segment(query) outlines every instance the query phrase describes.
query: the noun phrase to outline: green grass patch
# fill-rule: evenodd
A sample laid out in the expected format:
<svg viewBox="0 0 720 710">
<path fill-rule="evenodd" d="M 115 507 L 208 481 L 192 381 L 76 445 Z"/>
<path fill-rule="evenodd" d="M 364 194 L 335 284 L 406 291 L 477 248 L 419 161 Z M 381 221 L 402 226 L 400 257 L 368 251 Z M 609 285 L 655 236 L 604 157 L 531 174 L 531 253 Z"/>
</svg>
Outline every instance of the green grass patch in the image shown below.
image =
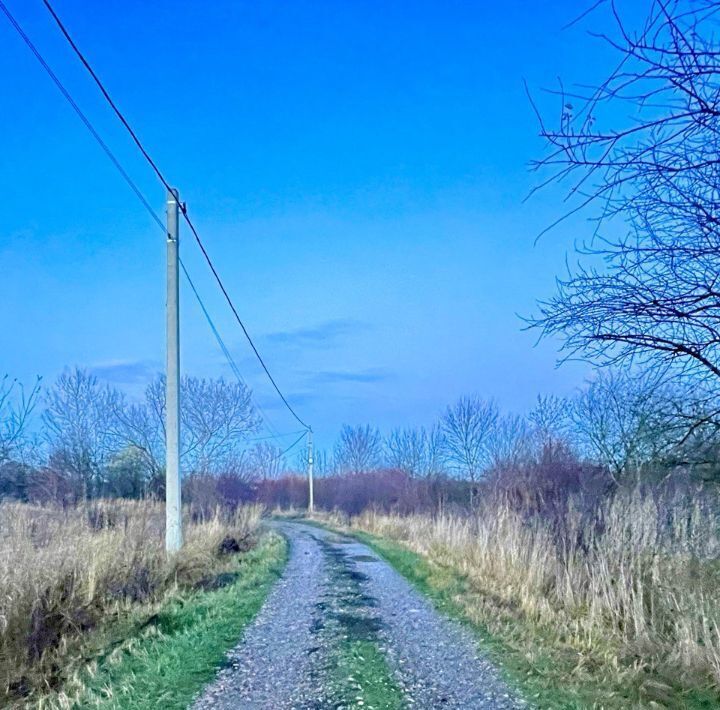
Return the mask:
<svg viewBox="0 0 720 710">
<path fill-rule="evenodd" d="M 333 691 L 339 707 L 369 710 L 401 710 L 406 707 L 401 690 L 396 683 L 383 655 L 373 640 L 358 639 L 342 643 L 336 653 L 333 674 L 333 682 L 337 684 Z"/>
<path fill-rule="evenodd" d="M 94 659 L 74 676 L 73 685 L 81 689 L 71 698 L 59 696 L 45 704 L 50 707 L 72 707 L 132 710 L 184 710 L 201 689 L 212 679 L 223 662 L 227 651 L 237 643 L 243 630 L 259 610 L 271 586 L 281 573 L 287 558 L 287 542 L 276 533 L 266 533 L 255 548 L 238 558 L 236 570 L 224 576 L 225 586 L 209 591 L 195 590 L 178 594 L 159 607 L 151 617 L 128 619 L 102 635 L 106 646 L 98 648 Z M 110 641 L 111 637 L 123 639 L 119 641 Z"/>
</svg>

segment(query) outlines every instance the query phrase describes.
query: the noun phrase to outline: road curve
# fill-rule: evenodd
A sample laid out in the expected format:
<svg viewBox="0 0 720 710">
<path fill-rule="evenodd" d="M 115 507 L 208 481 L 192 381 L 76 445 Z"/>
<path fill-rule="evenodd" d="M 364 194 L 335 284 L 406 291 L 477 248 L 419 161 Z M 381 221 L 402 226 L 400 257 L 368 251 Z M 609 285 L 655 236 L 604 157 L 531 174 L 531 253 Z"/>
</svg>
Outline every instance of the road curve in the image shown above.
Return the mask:
<svg viewBox="0 0 720 710">
<path fill-rule="evenodd" d="M 302 523 L 282 522 L 273 526 L 290 540 L 290 557 L 286 569 L 237 647 L 228 654 L 228 663 L 194 703 L 195 710 L 224 709 L 271 710 L 327 710 L 345 707 L 333 697 L 330 673 L 334 644 L 359 629 L 371 631 L 374 642 L 384 655 L 397 686 L 402 690 L 406 707 L 419 709 L 446 708 L 469 710 L 524 708 L 526 704 L 509 689 L 490 662 L 482 655 L 472 634 L 458 623 L 440 615 L 423 596 L 365 545 L 347 537 Z"/>
</svg>

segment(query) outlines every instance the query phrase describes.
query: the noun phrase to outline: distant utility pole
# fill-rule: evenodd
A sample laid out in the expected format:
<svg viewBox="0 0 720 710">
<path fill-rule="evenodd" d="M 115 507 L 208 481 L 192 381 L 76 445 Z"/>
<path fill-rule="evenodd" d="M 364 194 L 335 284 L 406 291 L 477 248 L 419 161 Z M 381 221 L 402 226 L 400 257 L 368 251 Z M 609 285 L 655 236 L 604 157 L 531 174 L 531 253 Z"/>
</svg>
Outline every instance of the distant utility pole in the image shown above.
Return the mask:
<svg viewBox="0 0 720 710">
<path fill-rule="evenodd" d="M 313 469 L 313 436 L 312 429 L 308 429 L 308 434 L 308 478 L 309 494 L 308 513 L 314 513 L 314 492 Z"/>
<path fill-rule="evenodd" d="M 180 472 L 179 460 L 180 456 L 180 364 L 179 341 L 179 195 L 177 190 L 169 190 L 167 196 L 167 293 L 166 316 L 167 347 L 166 383 L 166 549 L 168 553 L 178 552 L 182 545 L 182 518 Z"/>
</svg>

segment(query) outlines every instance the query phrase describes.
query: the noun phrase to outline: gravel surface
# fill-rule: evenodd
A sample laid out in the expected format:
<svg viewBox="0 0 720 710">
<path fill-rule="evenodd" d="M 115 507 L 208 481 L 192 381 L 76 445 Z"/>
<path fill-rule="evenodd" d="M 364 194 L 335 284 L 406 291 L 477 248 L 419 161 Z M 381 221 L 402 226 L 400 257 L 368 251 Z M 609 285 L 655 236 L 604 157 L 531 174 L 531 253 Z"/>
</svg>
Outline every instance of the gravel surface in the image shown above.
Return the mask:
<svg viewBox="0 0 720 710">
<path fill-rule="evenodd" d="M 440 615 L 405 579 L 360 542 L 309 525 L 283 522 L 274 525 L 290 541 L 290 558 L 284 574 L 272 590 L 258 616 L 247 629 L 241 643 L 228 654 L 228 663 L 195 703 L 196 710 L 215 708 L 285 710 L 338 710 L 344 706 L 333 697 L 332 648 L 348 637 L 372 638 L 384 654 L 395 681 L 403 691 L 407 708 L 452 708 L 457 710 L 523 708 L 527 705 L 511 692 L 492 665 L 479 651 L 472 634 L 461 625 Z"/>
</svg>

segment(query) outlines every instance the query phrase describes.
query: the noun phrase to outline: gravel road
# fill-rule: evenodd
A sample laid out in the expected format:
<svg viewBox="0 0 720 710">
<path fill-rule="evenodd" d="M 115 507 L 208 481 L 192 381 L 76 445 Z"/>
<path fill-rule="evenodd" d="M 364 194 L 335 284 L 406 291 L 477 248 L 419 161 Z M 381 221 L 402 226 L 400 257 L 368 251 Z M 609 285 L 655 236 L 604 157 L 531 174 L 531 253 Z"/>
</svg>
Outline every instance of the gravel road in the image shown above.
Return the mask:
<svg viewBox="0 0 720 710">
<path fill-rule="evenodd" d="M 352 539 L 301 523 L 281 522 L 273 526 L 290 541 L 290 558 L 286 569 L 239 645 L 228 654 L 228 663 L 197 700 L 194 709 L 335 710 L 345 707 L 333 697 L 332 652 L 342 640 L 358 634 L 375 642 L 384 655 L 397 686 L 402 690 L 407 708 L 449 708 L 467 710 L 523 708 L 527 705 L 513 694 L 479 650 L 471 633 L 459 624 L 440 615 L 424 597 L 370 549 Z"/>
</svg>

